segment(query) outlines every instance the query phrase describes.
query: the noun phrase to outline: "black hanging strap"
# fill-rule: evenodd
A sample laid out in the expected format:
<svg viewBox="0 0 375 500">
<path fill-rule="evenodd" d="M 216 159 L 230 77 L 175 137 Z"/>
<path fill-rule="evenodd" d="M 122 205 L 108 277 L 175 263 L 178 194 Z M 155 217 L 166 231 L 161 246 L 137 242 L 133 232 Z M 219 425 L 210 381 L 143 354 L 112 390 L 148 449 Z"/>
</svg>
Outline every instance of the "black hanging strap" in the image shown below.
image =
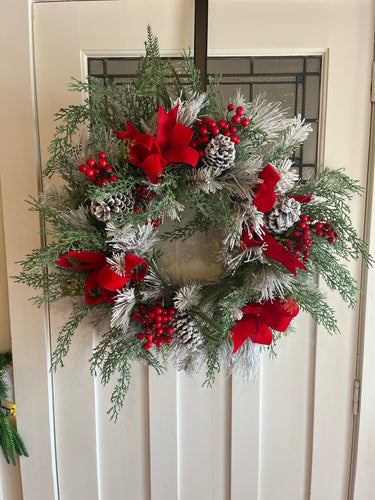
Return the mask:
<svg viewBox="0 0 375 500">
<path fill-rule="evenodd" d="M 194 58 L 195 66 L 200 70 L 201 80 L 201 86 L 203 90 L 206 90 L 207 78 L 207 54 L 208 32 L 208 0 L 195 0 L 195 14 L 194 37 Z"/>
</svg>

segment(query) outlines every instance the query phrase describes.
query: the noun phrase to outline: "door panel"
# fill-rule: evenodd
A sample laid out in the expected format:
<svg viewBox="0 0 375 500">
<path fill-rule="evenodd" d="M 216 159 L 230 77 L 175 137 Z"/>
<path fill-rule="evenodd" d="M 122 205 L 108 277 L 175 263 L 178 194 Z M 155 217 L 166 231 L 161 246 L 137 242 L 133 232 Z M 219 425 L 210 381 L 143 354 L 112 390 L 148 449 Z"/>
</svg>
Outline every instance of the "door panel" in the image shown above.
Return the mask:
<svg viewBox="0 0 375 500">
<path fill-rule="evenodd" d="M 53 391 L 45 392 L 50 395 L 50 407 L 42 400 L 42 410 L 50 415 L 52 432 L 56 442 L 56 460 L 51 465 L 57 471 L 59 500 L 126 498 L 167 500 L 248 499 L 273 500 L 310 498 L 317 499 L 346 499 L 352 427 L 351 398 L 354 375 L 358 314 L 347 310 L 337 298 L 329 296 L 330 302 L 336 309 L 342 331 L 342 336 L 332 338 L 301 314 L 296 323 L 296 333 L 280 342 L 277 361 L 263 357 L 257 381 L 248 383 L 220 375 L 212 391 L 201 387 L 202 376 L 192 379 L 171 369 L 166 376 L 158 377 L 140 365 L 134 365 L 132 386 L 124 409 L 117 424 L 110 423 L 106 414 L 111 387 L 103 388 L 89 373 L 87 360 L 100 335 L 89 324 L 82 327 L 75 337 L 64 367 L 53 376 Z M 291 2 L 211 0 L 209 20 L 209 54 L 214 55 L 323 55 L 325 68 L 320 129 L 320 160 L 333 167 L 343 167 L 352 176 L 366 182 L 368 127 L 368 97 L 372 52 L 373 7 L 371 0 L 339 2 L 307 1 Z M 81 97 L 67 92 L 66 84 L 72 75 L 80 79 L 86 75 L 86 57 L 92 55 L 138 55 L 142 53 L 146 24 L 150 22 L 159 39 L 163 54 L 175 55 L 193 43 L 193 0 L 129 1 L 38 3 L 33 6 L 36 81 L 42 166 L 47 160 L 46 150 L 54 129 L 52 116 L 60 107 L 80 101 Z M 70 310 L 67 302 L 51 307 L 50 334 L 52 348 L 59 329 Z M 35 457 L 23 463 L 24 499 L 43 498 L 30 473 Z M 32 361 L 45 368 L 45 383 L 47 387 L 50 353 L 42 335 L 32 340 L 38 343 L 38 357 Z M 363 226 L 364 202 L 355 200 L 353 215 L 357 229 Z M 15 338 L 20 344 L 27 334 L 15 324 L 16 311 L 11 311 Z M 16 384 L 28 387 L 27 373 L 19 373 Z M 354 275 L 360 276 L 360 264 L 351 264 Z M 30 249 L 36 244 L 31 237 L 22 246 Z M 19 349 L 19 366 L 28 353 Z M 24 424 L 38 428 L 38 421 Z M 51 489 L 52 475 L 45 480 Z M 43 330 L 43 317 L 38 323 Z"/>
</svg>

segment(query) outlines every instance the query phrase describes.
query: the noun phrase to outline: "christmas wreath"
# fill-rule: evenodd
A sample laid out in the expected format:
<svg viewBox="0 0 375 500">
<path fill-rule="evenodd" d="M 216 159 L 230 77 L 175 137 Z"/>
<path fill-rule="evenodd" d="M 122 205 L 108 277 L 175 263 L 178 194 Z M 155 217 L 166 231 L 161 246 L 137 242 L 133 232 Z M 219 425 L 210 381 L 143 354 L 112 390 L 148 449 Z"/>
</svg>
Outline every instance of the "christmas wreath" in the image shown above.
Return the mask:
<svg viewBox="0 0 375 500">
<path fill-rule="evenodd" d="M 58 173 L 65 182 L 61 188 L 47 181 L 40 200 L 30 199 L 31 209 L 40 213 L 45 221 L 46 245 L 27 256 L 17 280 L 42 291 L 34 300 L 38 305 L 70 296 L 72 303 L 71 317 L 60 332 L 52 359 L 53 368 L 62 365 L 75 331 L 85 317 L 100 329 L 101 339 L 92 353 L 91 372 L 100 375 L 104 384 L 116 373 L 118 380 L 112 396 L 111 416 L 117 418 L 130 383 L 130 363 L 135 359 L 144 361 L 159 373 L 163 372 L 168 358 L 173 360 L 177 368 L 193 372 L 206 365 L 206 384 L 211 384 L 220 367 L 249 378 L 256 373 L 260 352 L 265 346 L 272 351 L 300 309 L 306 311 L 332 334 L 338 330 L 334 313 L 313 281 L 316 272 L 354 308 L 356 304 L 358 288 L 342 260 L 363 258 L 368 264 L 371 259 L 351 223 L 348 199 L 362 191 L 360 186 L 341 171 L 320 169 L 315 179 L 302 182 L 294 171 L 292 157 L 311 131 L 311 126 L 299 117 L 289 119 L 280 104 L 271 103 L 261 96 L 248 103 L 238 91 L 232 102 L 224 104 L 218 88 L 219 77 L 212 78 L 207 92 L 201 92 L 199 74 L 188 54 L 184 54 L 186 78 L 169 62 L 160 57 L 157 40 L 149 29 L 144 56 L 140 59 L 136 75 L 131 84 L 119 85 L 90 78 L 88 82 L 72 81 L 71 89 L 86 94 L 85 103 L 61 109 L 57 114 L 59 124 L 49 150 L 51 156 L 45 170 L 46 178 Z M 161 265 L 162 244 L 187 240 L 197 233 L 206 233 L 215 230 L 222 249 L 209 257 L 221 265 L 221 274 L 214 279 L 185 281 Z"/>
</svg>

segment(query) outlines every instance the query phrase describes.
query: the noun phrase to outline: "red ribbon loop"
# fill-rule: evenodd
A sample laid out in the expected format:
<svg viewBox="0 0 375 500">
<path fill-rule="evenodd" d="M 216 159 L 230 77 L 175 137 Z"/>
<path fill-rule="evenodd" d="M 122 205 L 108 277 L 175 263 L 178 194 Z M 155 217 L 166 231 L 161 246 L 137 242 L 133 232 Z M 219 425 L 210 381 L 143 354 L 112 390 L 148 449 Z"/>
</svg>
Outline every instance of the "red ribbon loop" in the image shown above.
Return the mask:
<svg viewBox="0 0 375 500">
<path fill-rule="evenodd" d="M 189 146 L 189 144 L 194 134 L 193 130 L 181 124 L 177 123 L 178 105 L 168 113 L 159 105 L 159 113 L 157 133 L 157 139 L 147 134 L 140 134 L 134 126 L 127 120 L 127 132 L 114 131 L 122 141 L 129 140 L 129 159 L 132 164 L 143 169 L 150 180 L 154 184 L 159 183 L 159 176 L 167 166 L 174 164 L 187 164 L 194 167 L 198 164 L 199 155 L 197 151 Z"/>
<path fill-rule="evenodd" d="M 115 303 L 115 298 L 118 290 L 122 289 L 128 281 L 135 282 L 139 282 L 146 276 L 149 266 L 145 260 L 132 254 L 125 255 L 125 275 L 124 277 L 113 271 L 107 261 L 105 255 L 95 252 L 77 251 L 69 251 L 65 256 L 61 256 L 55 263 L 61 266 L 72 269 L 81 270 L 93 270 L 86 279 L 85 290 L 85 300 L 88 305 L 94 305 L 106 302 Z M 76 265 L 68 259 L 73 259 L 85 263 Z M 93 296 L 92 294 L 95 290 L 99 290 L 99 296 Z M 139 270 L 139 266 L 145 267 Z"/>
<path fill-rule="evenodd" d="M 243 308 L 243 316 L 232 330 L 231 335 L 234 345 L 233 354 L 237 351 L 246 340 L 250 337 L 254 343 L 258 343 L 266 345 L 270 345 L 273 339 L 270 328 L 281 332 L 285 332 L 293 318 L 299 313 L 299 306 L 292 300 L 285 301 L 279 298 L 272 301 L 269 300 L 263 303 L 253 303 L 248 305 Z"/>
<path fill-rule="evenodd" d="M 274 205 L 276 201 L 277 197 L 274 192 L 274 188 L 278 182 L 281 178 L 279 174 L 275 171 L 271 164 L 269 164 L 258 174 L 258 178 L 262 179 L 263 183 L 258 186 L 253 204 L 258 208 L 258 210 L 264 213 L 270 211 Z"/>
</svg>

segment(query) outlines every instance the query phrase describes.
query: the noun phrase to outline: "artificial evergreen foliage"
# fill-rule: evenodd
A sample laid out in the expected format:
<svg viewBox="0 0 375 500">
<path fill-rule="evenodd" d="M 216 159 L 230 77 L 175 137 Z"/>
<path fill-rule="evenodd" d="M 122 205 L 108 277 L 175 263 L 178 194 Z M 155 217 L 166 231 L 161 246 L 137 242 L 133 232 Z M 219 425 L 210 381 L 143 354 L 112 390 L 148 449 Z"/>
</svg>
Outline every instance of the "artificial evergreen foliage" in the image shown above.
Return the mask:
<svg viewBox="0 0 375 500">
<path fill-rule="evenodd" d="M 184 79 L 172 63 L 161 58 L 157 40 L 148 27 L 144 56 L 140 60 L 134 81 L 124 86 L 89 78 L 87 82 L 72 81 L 70 89 L 86 96 L 83 104 L 61 109 L 56 116 L 58 123 L 45 172 L 46 178 L 58 175 L 64 180 L 63 187 L 57 188 L 47 180 L 44 192 L 38 200 L 29 199 L 30 209 L 39 212 L 43 219 L 47 244 L 26 257 L 16 280 L 36 289 L 36 305 L 63 299 L 71 304 L 71 316 L 60 332 L 52 359 L 52 368 L 62 366 L 76 330 L 83 321 L 101 325 L 101 338 L 91 357 L 91 371 L 106 385 L 113 376 L 116 380 L 109 413 L 116 420 L 130 383 L 131 362 L 141 360 L 162 374 L 169 356 L 179 369 L 192 373 L 206 366 L 206 385 L 211 385 L 220 368 L 249 377 L 255 375 L 262 343 L 272 352 L 299 308 L 307 312 L 331 334 L 338 331 L 335 315 L 315 283 L 316 273 L 352 307 L 357 306 L 358 286 L 345 266 L 345 260 L 363 258 L 368 265 L 372 262 L 364 243 L 352 226 L 349 203 L 353 195 L 362 194 L 360 186 L 341 171 L 320 169 L 315 179 L 302 183 L 294 171 L 291 157 L 309 135 L 311 128 L 300 116 L 290 120 L 279 103 L 269 103 L 263 95 L 249 102 L 238 92 L 230 103 L 224 103 L 218 87 L 220 76 L 211 79 L 207 93 L 201 93 L 199 73 L 188 54 L 184 53 Z M 195 280 L 187 283 L 169 274 L 160 264 L 161 250 L 157 242 L 182 241 L 215 229 L 223 247 L 218 258 L 222 274 L 213 281 Z M 252 332 L 239 347 L 235 338 L 237 327 L 255 306 L 265 324 Z M 291 317 L 277 329 L 273 321 L 267 322 L 273 313 L 278 320 L 284 315 Z M 169 220 L 168 232 L 162 225 Z"/>
<path fill-rule="evenodd" d="M 7 352 L 3 353 L 0 353 L 0 444 L 4 457 L 8 463 L 12 462 L 13 465 L 16 465 L 16 455 L 29 457 L 23 440 L 14 425 L 10 423 L 9 418 L 14 417 L 14 406 L 8 404 L 6 400 L 8 396 L 8 388 L 5 381 L 5 375 L 11 361 L 11 352 Z"/>
</svg>

